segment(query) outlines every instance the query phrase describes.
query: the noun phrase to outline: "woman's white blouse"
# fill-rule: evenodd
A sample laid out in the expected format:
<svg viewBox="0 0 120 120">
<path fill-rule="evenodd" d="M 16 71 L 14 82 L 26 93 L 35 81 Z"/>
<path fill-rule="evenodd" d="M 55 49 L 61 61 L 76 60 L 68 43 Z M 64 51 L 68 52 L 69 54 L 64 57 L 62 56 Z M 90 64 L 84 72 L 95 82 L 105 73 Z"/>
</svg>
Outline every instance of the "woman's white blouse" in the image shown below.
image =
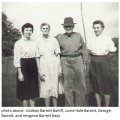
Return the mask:
<svg viewBox="0 0 120 120">
<path fill-rule="evenodd" d="M 42 37 L 41 38 L 38 44 L 39 51 L 39 55 L 41 56 L 48 57 L 56 55 L 60 53 L 60 49 L 59 44 L 57 40 L 58 39 L 53 38 L 55 37 L 50 37 L 46 39 Z"/>
<path fill-rule="evenodd" d="M 30 39 L 31 40 L 28 40 L 24 37 L 22 38 L 15 43 L 14 48 L 14 66 L 17 67 L 21 67 L 20 62 L 21 58 L 32 58 L 39 57 L 39 53 L 37 45 L 34 40 Z"/>
<path fill-rule="evenodd" d="M 41 57 L 45 59 L 46 57 L 46 59 L 50 59 L 52 57 L 56 57 L 56 58 L 58 62 L 58 67 L 59 71 L 58 69 L 59 73 L 62 73 L 61 62 L 60 61 L 60 57 L 57 55 L 61 53 L 60 50 L 59 44 L 57 40 L 58 39 L 53 38 L 55 37 L 50 37 L 50 36 L 46 39 L 43 37 L 42 36 L 39 42 L 38 41 L 39 55 L 41 60 Z"/>
<path fill-rule="evenodd" d="M 97 37 L 97 36 L 94 37 L 88 41 L 87 46 L 89 50 L 90 50 L 93 55 L 106 55 L 110 52 L 115 52 L 116 50 L 115 44 L 114 43 L 110 37 L 104 35 L 100 35 L 100 36 Z"/>
</svg>

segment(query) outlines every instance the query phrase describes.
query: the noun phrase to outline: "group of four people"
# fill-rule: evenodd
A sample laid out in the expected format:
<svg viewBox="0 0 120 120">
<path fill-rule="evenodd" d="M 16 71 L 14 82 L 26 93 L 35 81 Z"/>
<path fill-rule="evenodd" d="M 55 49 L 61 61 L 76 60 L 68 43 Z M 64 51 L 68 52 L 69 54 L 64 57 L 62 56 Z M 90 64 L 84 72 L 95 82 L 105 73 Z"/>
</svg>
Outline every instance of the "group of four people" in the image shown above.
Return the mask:
<svg viewBox="0 0 120 120">
<path fill-rule="evenodd" d="M 86 106 L 86 91 L 85 76 L 84 74 L 86 66 L 87 60 L 87 52 L 85 44 L 82 37 L 79 33 L 73 31 L 74 27 L 76 23 L 73 22 L 73 18 L 67 16 L 64 20 L 64 24 L 62 24 L 66 32 L 64 34 L 60 34 L 55 37 L 51 37 L 49 33 L 50 31 L 50 25 L 47 23 L 42 23 L 40 27 L 42 32 L 42 36 L 39 41 L 36 45 L 36 42 L 30 38 L 33 32 L 33 25 L 29 23 L 24 24 L 22 27 L 22 31 L 23 37 L 15 43 L 14 50 L 14 65 L 17 69 L 17 98 L 23 102 L 23 106 L 35 106 L 35 102 L 36 98 L 45 98 L 45 106 L 50 106 L 50 98 L 52 98 L 54 106 L 57 106 L 57 102 L 58 94 L 64 92 L 65 96 L 65 106 Z M 104 23 L 98 19 L 97 21 L 93 22 L 93 26 L 95 33 L 96 37 L 91 40 L 88 44 L 88 48 L 92 57 L 90 64 L 90 78 L 93 82 L 93 86 L 95 91 L 95 95 L 97 102 L 97 106 L 101 106 L 101 95 L 105 95 L 105 99 L 106 103 L 105 106 L 109 106 L 111 89 L 110 79 L 111 77 L 110 65 L 107 61 L 106 57 L 109 52 L 115 52 L 116 50 L 115 46 L 111 39 L 105 36 L 101 35 L 104 28 Z M 60 81 L 63 80 L 63 82 Z"/>
</svg>

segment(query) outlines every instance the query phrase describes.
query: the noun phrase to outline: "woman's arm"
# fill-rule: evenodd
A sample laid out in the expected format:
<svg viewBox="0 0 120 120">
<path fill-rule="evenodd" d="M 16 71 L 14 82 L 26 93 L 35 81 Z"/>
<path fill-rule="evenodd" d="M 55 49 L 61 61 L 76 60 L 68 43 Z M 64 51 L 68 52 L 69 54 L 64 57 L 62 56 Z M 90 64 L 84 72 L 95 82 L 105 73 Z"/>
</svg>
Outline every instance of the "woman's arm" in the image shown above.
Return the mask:
<svg viewBox="0 0 120 120">
<path fill-rule="evenodd" d="M 44 76 L 45 78 L 46 76 L 45 75 L 41 73 L 40 64 L 40 58 L 37 57 L 36 59 L 38 71 L 38 78 L 40 81 L 45 82 Z"/>
<path fill-rule="evenodd" d="M 18 73 L 18 78 L 20 81 L 24 81 L 24 79 L 21 69 L 20 58 L 21 60 L 21 50 L 20 43 L 18 42 L 16 42 L 14 46 L 14 65 L 17 69 Z"/>
</svg>

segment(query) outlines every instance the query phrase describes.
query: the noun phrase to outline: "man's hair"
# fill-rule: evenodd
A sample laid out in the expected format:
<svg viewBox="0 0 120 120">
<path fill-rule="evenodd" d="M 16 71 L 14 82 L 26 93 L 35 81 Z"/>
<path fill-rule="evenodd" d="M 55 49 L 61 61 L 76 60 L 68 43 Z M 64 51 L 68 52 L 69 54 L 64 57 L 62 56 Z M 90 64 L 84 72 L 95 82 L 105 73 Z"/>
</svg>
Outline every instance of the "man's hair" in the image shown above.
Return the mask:
<svg viewBox="0 0 120 120">
<path fill-rule="evenodd" d="M 47 25 L 49 28 L 50 30 L 50 25 L 47 23 L 42 23 L 40 26 L 40 30 L 43 26 Z"/>
<path fill-rule="evenodd" d="M 100 20 L 95 20 L 93 23 L 93 28 L 95 24 L 100 24 L 103 29 L 105 28 L 105 27 L 104 23 Z"/>
<path fill-rule="evenodd" d="M 25 28 L 30 28 L 28 27 L 32 28 L 32 32 L 33 32 L 33 28 L 34 29 L 32 24 L 30 23 L 25 23 L 22 27 L 22 35 L 23 33 Z"/>
</svg>

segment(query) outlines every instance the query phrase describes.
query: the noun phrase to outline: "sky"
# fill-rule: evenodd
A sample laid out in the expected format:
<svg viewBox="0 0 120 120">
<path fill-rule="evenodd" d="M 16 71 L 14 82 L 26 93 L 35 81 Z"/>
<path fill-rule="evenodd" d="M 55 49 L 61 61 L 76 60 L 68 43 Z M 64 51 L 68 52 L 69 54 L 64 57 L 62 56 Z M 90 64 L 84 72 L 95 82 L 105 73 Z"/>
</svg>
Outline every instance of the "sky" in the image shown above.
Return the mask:
<svg viewBox="0 0 120 120">
<path fill-rule="evenodd" d="M 64 18 L 67 17 L 71 17 L 74 19 L 74 23 L 76 23 L 74 31 L 81 33 L 84 39 L 83 24 L 81 14 L 81 3 L 79 2 L 65 2 L 59 3 L 51 2 L 53 3 L 45 2 L 47 3 L 37 2 L 32 2 L 28 3 L 24 2 L 19 3 L 17 2 L 13 2 L 9 3 L 9 2 L 4 3 L 6 2 L 2 3 L 2 11 L 5 12 L 8 17 L 8 18 L 13 24 L 16 28 L 21 29 L 21 27 L 24 23 L 29 22 L 33 24 L 34 26 L 34 30 L 33 37 L 38 40 L 40 35 L 41 35 L 40 26 L 41 23 L 46 22 L 50 24 L 51 28 L 50 34 L 54 36 L 61 33 L 64 33 L 64 30 L 61 24 L 64 22 Z M 84 2 L 82 3 L 83 13 L 83 18 L 85 27 L 85 31 L 86 39 L 87 41 L 94 33 L 92 27 L 92 25 L 93 21 L 98 19 L 102 20 L 105 24 L 105 32 L 112 37 L 118 37 L 118 17 L 119 19 L 118 12 L 119 12 L 118 7 L 118 2 Z"/>
</svg>

